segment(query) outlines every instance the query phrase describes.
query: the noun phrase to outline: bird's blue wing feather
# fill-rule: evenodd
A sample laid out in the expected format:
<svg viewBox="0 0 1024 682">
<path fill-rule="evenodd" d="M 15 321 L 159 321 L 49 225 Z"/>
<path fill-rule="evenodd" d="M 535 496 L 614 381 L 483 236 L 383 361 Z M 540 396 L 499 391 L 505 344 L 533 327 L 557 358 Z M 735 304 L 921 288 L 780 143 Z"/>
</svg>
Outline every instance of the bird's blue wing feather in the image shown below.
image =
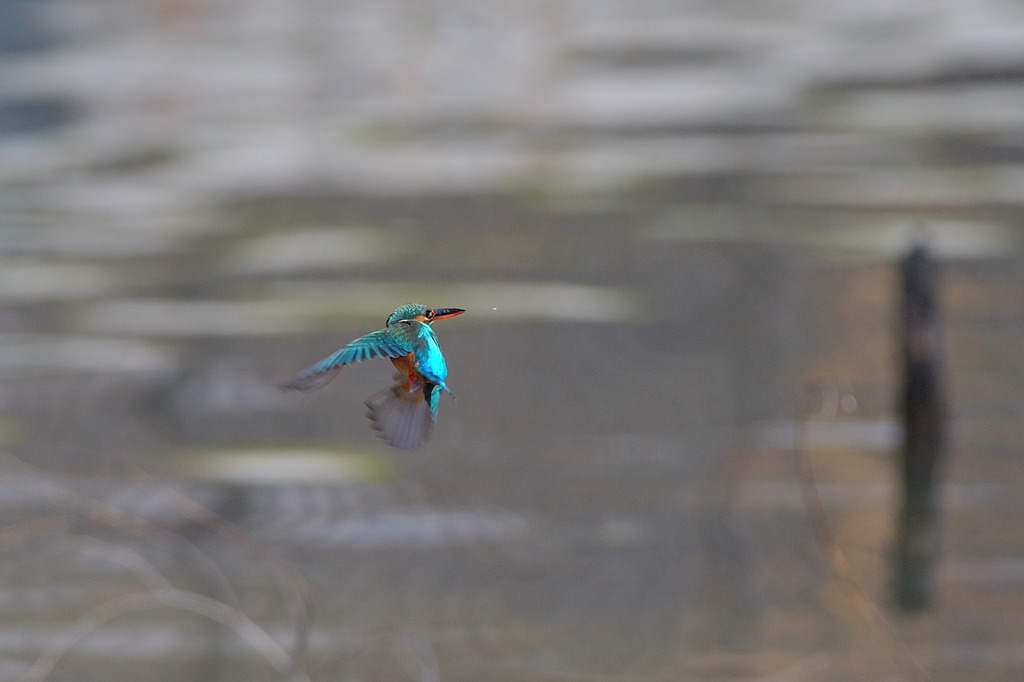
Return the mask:
<svg viewBox="0 0 1024 682">
<path fill-rule="evenodd" d="M 429 409 L 432 422 L 436 423 L 438 408 L 438 401 L 442 387 L 448 391 L 447 387 L 442 384 L 429 384 L 423 388 L 424 398 Z"/>
<path fill-rule="evenodd" d="M 418 331 L 416 344 L 413 350 L 417 369 L 423 376 L 432 382 L 438 384 L 447 389 L 444 383 L 447 373 L 446 364 L 435 334 L 428 325 L 419 322 L 421 326 Z"/>
<path fill-rule="evenodd" d="M 408 354 L 412 349 L 400 339 L 390 334 L 388 330 L 382 329 L 365 335 L 356 339 L 311 367 L 310 371 L 324 371 L 376 357 L 389 358 L 397 357 Z"/>
<path fill-rule="evenodd" d="M 389 333 L 386 328 L 365 335 L 354 340 L 345 346 L 281 384 L 283 388 L 301 391 L 307 391 L 319 388 L 331 380 L 340 368 L 346 365 L 376 357 L 393 358 L 408 354 L 414 349 L 402 340 Z"/>
</svg>

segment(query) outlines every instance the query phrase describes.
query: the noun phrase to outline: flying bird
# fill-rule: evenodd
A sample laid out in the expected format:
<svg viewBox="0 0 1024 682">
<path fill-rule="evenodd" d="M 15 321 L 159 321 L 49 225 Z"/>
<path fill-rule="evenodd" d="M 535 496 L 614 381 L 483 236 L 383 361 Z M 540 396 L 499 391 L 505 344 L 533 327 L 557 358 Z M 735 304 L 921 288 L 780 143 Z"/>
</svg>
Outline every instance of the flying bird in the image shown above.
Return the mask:
<svg viewBox="0 0 1024 682">
<path fill-rule="evenodd" d="M 343 366 L 375 357 L 389 358 L 398 372 L 395 385 L 370 396 L 366 401 L 372 426 L 389 445 L 408 450 L 419 448 L 426 442 L 436 421 L 441 390 L 451 393 L 446 383 L 447 367 L 435 334 L 430 325 L 433 321 L 461 314 L 466 310 L 458 308 L 429 308 L 420 304 L 403 304 L 388 317 L 384 328 L 360 337 L 281 384 L 282 388 L 304 392 L 320 388 L 332 379 Z"/>
</svg>

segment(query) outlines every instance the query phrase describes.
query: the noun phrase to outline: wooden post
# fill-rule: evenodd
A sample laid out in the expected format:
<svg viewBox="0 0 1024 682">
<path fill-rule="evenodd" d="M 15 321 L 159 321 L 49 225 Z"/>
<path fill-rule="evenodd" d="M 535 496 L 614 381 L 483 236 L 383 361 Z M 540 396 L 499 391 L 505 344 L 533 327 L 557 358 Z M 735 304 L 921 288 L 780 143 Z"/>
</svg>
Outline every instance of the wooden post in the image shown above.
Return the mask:
<svg viewBox="0 0 1024 682">
<path fill-rule="evenodd" d="M 904 440 L 901 454 L 902 498 L 897 527 L 894 594 L 897 605 L 906 612 L 927 609 L 933 601 L 933 577 L 940 553 L 939 484 L 945 446 L 945 409 L 942 380 L 944 345 L 941 331 L 938 295 L 939 266 L 923 247 L 917 246 L 901 262 L 903 296 L 900 319 L 900 331 L 902 347 L 902 387 L 901 407 L 904 430 Z"/>
</svg>

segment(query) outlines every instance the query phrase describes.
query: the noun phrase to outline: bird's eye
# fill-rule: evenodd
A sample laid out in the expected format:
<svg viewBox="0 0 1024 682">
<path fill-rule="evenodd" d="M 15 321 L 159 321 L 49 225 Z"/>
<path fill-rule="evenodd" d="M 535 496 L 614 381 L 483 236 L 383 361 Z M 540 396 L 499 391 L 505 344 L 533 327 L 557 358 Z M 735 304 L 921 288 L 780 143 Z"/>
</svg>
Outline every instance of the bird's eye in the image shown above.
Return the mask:
<svg viewBox="0 0 1024 682">
<path fill-rule="evenodd" d="M 427 320 L 431 320 L 435 318 L 436 312 L 432 309 L 427 309 L 424 314 Z"/>
</svg>

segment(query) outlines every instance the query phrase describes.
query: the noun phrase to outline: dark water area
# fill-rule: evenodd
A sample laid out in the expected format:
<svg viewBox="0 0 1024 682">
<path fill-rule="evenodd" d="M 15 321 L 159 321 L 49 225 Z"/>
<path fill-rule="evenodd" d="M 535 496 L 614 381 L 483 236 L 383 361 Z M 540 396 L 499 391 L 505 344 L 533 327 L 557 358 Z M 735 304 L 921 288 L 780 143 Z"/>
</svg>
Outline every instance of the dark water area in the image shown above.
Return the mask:
<svg viewBox="0 0 1024 682">
<path fill-rule="evenodd" d="M 1008 2 L 933 11 L 910 2 L 891 5 L 778 3 L 754 13 L 698 3 L 443 4 L 163 2 L 88 2 L 0 3 L 0 143 L 0 679 L 25 680 L 819 680 L 1017 680 L 1024 669 L 1024 553 L 1019 453 L 1022 395 L 1021 70 L 1020 10 Z M 951 438 L 942 490 L 942 549 L 932 609 L 908 616 L 893 607 L 890 587 L 897 485 L 898 258 L 921 242 L 939 258 Z M 382 322 L 399 303 L 466 307 L 468 314 L 435 323 L 456 399 L 444 395 L 431 443 L 416 453 L 387 448 L 368 426 L 363 400 L 389 382 L 392 368 L 381 360 L 347 368 L 319 393 L 282 393 L 275 384 Z M 850 573 L 837 572 L 817 530 L 825 519 Z M 812 470 L 819 512 L 801 487 L 800 460 Z"/>
</svg>

